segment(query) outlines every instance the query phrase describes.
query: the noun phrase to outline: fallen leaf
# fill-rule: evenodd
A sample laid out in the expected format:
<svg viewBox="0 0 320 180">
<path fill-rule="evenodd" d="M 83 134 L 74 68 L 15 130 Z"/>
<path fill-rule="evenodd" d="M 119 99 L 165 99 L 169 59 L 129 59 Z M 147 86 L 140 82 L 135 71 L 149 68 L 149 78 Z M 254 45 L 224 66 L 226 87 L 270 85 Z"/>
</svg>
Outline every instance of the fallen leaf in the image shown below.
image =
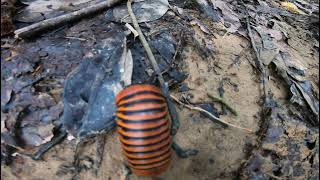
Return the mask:
<svg viewBox="0 0 320 180">
<path fill-rule="evenodd" d="M 156 1 L 152 0 L 145 0 L 141 2 L 136 2 L 132 4 L 132 8 L 134 13 L 136 16 L 137 20 L 139 23 L 144 22 L 148 22 L 156 20 L 162 17 L 169 9 L 169 4 L 168 0 L 160 0 Z M 128 13 L 127 7 L 128 6 L 124 5 L 122 6 L 118 6 L 114 8 L 111 10 L 107 11 L 106 18 L 112 21 L 120 22 L 131 23 L 131 18 Z"/>
<path fill-rule="evenodd" d="M 318 117 L 319 115 L 319 101 L 313 96 L 311 83 L 309 81 L 299 82 L 293 81 L 298 88 L 302 94 L 304 98 L 308 104 L 313 113 Z M 319 119 L 318 122 L 319 124 Z"/>
<path fill-rule="evenodd" d="M 46 125 L 42 125 L 34 127 L 33 126 L 25 127 L 21 128 L 21 137 L 24 142 L 26 146 L 40 146 L 40 145 L 50 141 L 52 139 L 53 135 L 53 131 L 54 125 L 50 124 Z"/>
<path fill-rule="evenodd" d="M 286 84 L 290 86 L 290 91 L 292 94 L 291 102 L 299 104 L 300 106 L 304 106 L 304 103 L 302 99 L 304 99 L 314 114 L 318 117 L 319 113 L 319 101 L 313 96 L 311 83 L 310 82 L 305 80 L 304 73 L 304 71 L 300 69 L 299 70 L 299 66 L 295 66 L 290 57 L 288 53 L 282 52 L 272 61 L 276 66 L 279 74 L 279 75 L 284 79 Z M 303 67 L 301 66 L 300 66 L 301 69 Z M 299 89 L 300 93 L 298 91 Z M 302 96 L 300 94 L 301 92 Z"/>
<path fill-rule="evenodd" d="M 264 65 L 269 65 L 279 53 L 279 50 L 277 46 L 275 38 L 272 37 L 269 32 L 265 30 L 265 28 L 264 28 L 260 26 L 254 28 L 258 34 L 254 33 L 253 36 L 256 46 L 259 52 L 259 55 L 261 60 Z"/>
<path fill-rule="evenodd" d="M 223 19 L 226 25 L 227 22 L 229 24 L 227 25 L 231 27 L 228 27 L 227 26 L 227 30 L 232 33 L 237 32 L 237 31 L 241 26 L 241 24 L 237 13 L 234 12 L 231 7 L 230 8 L 228 2 L 220 0 L 211 0 L 211 1 L 215 8 L 219 8 L 222 11 Z"/>
</svg>

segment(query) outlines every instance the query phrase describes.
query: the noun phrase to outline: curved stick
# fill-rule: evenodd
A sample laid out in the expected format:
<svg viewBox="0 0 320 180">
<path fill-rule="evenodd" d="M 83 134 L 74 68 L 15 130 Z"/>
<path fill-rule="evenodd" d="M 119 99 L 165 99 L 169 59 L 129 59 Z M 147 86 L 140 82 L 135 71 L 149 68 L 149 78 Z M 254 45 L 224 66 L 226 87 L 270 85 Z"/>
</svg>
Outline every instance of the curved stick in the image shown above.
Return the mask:
<svg viewBox="0 0 320 180">
<path fill-rule="evenodd" d="M 105 10 L 105 9 L 113 6 L 117 3 L 121 2 L 123 0 L 109 0 L 84 8 L 80 10 L 76 11 L 66 14 L 53 18 L 45 20 L 42 21 L 23 28 L 14 31 L 16 39 L 17 38 L 27 38 L 35 34 L 48 29 L 51 28 L 57 28 L 57 27 L 62 25 L 79 19 L 92 14 L 98 12 Z"/>
</svg>

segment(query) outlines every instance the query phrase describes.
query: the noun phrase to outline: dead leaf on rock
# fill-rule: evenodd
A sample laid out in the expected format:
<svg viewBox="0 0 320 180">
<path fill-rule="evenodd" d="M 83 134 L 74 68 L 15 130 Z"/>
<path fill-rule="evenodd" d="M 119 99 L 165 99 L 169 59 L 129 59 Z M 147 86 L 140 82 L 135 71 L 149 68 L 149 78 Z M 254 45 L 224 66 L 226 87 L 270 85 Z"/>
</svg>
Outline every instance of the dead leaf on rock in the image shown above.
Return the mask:
<svg viewBox="0 0 320 180">
<path fill-rule="evenodd" d="M 296 103 L 297 103 L 301 106 L 304 106 L 304 102 L 301 100 L 303 99 L 305 100 L 310 108 L 314 114 L 318 117 L 319 113 L 319 101 L 313 96 L 311 83 L 305 79 L 304 71 L 303 66 L 299 66 L 291 60 L 289 53 L 281 52 L 272 62 L 276 65 L 278 72 L 282 77 L 285 81 L 286 84 L 290 87 L 290 91 L 292 94 L 291 102 Z M 319 123 L 319 121 L 317 118 L 317 123 Z M 298 91 L 299 89 L 300 93 Z M 301 92 L 302 96 L 300 94 Z"/>
<path fill-rule="evenodd" d="M 169 4 L 168 0 L 160 0 L 156 1 L 152 0 L 146 0 L 139 2 L 135 2 L 132 6 L 133 11 L 136 16 L 137 20 L 139 23 L 144 22 L 148 22 L 156 20 L 162 17 L 169 9 Z M 106 18 L 109 20 L 119 22 L 131 23 L 131 19 L 128 13 L 127 7 L 128 6 L 124 5 L 122 6 L 116 7 L 108 11 L 107 10 Z"/>
</svg>

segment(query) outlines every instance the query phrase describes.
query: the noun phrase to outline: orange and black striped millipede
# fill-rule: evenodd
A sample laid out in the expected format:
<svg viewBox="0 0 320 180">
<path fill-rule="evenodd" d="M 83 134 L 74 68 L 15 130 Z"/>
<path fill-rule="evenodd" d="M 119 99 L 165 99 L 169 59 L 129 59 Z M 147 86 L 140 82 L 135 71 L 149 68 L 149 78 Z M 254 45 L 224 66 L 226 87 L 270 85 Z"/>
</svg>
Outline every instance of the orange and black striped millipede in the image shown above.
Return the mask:
<svg viewBox="0 0 320 180">
<path fill-rule="evenodd" d="M 126 88 L 118 94 L 116 98 L 117 112 L 117 121 L 119 136 L 124 156 L 132 172 L 139 176 L 156 176 L 165 171 L 169 166 L 171 162 L 171 156 L 172 152 L 171 148 L 172 140 L 170 133 L 171 124 L 167 117 L 168 113 L 168 107 L 165 98 L 160 89 L 152 85 L 133 85 Z"/>
</svg>

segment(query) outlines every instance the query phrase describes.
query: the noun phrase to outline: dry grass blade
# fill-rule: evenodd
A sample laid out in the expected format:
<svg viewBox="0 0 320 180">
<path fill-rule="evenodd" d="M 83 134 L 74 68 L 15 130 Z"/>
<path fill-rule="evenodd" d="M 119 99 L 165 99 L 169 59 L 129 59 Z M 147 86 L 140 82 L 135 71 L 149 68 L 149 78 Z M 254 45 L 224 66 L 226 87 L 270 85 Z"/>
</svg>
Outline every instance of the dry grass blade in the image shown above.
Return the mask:
<svg viewBox="0 0 320 180">
<path fill-rule="evenodd" d="M 231 111 L 229 112 L 231 112 L 236 116 L 238 116 L 238 114 L 236 110 L 232 107 L 222 98 L 217 97 L 209 93 L 207 93 L 208 97 L 210 97 L 213 101 L 221 103 L 223 105 Z"/>
<path fill-rule="evenodd" d="M 249 129 L 241 127 L 238 126 L 227 122 L 215 116 L 209 112 L 199 107 L 193 106 L 186 104 L 182 103 L 178 98 L 172 95 L 170 95 L 172 99 L 178 103 L 179 104 L 191 110 L 193 110 L 205 113 L 216 120 L 222 123 L 227 125 L 228 126 L 232 127 L 246 131 L 250 133 L 253 133 L 253 131 Z"/>
</svg>

